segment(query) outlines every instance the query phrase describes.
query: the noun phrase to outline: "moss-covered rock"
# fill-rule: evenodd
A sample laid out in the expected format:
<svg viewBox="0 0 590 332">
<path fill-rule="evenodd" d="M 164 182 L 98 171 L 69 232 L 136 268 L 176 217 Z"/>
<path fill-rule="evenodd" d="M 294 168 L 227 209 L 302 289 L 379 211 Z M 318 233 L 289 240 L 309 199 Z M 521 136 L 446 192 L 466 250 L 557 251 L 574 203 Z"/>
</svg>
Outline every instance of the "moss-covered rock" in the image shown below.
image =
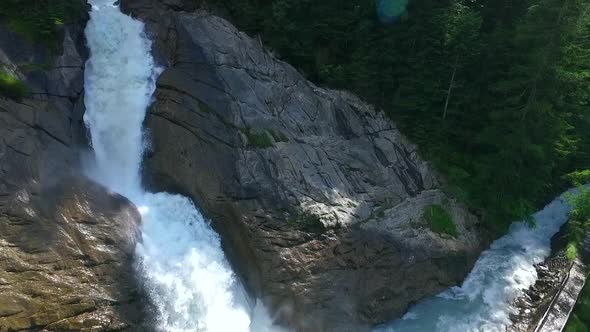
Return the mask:
<svg viewBox="0 0 590 332">
<path fill-rule="evenodd" d="M 0 69 L 0 96 L 10 98 L 16 100 L 21 100 L 26 96 L 30 95 L 30 90 L 25 83 L 14 75 Z"/>
<path fill-rule="evenodd" d="M 267 131 L 265 130 L 258 132 L 254 130 L 251 129 L 247 131 L 246 130 L 245 134 L 248 140 L 248 144 L 251 146 L 258 148 L 267 148 L 272 146 L 273 145 L 271 137 Z"/>
<path fill-rule="evenodd" d="M 433 204 L 428 206 L 424 209 L 423 217 L 432 231 L 439 234 L 446 234 L 455 237 L 459 234 L 458 233 L 457 228 L 451 216 L 445 209 L 443 206 L 437 204 Z"/>
</svg>

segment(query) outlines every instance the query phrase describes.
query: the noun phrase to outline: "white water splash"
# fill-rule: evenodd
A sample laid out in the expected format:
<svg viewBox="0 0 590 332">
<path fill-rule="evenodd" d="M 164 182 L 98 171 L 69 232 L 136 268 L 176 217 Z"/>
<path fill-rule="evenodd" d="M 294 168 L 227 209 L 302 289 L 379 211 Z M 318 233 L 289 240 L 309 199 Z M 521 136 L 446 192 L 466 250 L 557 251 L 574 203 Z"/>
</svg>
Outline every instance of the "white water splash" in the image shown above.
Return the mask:
<svg viewBox="0 0 590 332">
<path fill-rule="evenodd" d="M 251 331 L 260 332 L 276 330 L 261 304 L 250 305 L 242 286 L 233 273 L 222 251 L 219 238 L 189 199 L 181 196 L 164 193 L 147 193 L 141 188 L 140 171 L 144 148 L 144 141 L 142 124 L 155 87 L 155 80 L 161 71 L 155 66 L 151 53 L 151 41 L 145 36 L 143 24 L 121 13 L 118 7 L 113 4 L 114 0 L 91 0 L 92 7 L 91 18 L 86 29 L 86 35 L 91 54 L 86 66 L 85 83 L 86 125 L 90 129 L 92 145 L 95 153 L 95 163 L 88 171 L 89 175 L 109 188 L 126 196 L 138 206 L 142 216 L 142 241 L 137 247 L 137 255 L 141 262 L 139 271 L 144 278 L 148 292 L 158 311 L 157 328 L 162 331 Z"/>
<path fill-rule="evenodd" d="M 567 220 L 570 208 L 563 194 L 534 215 L 536 227 L 532 228 L 523 223 L 515 223 L 511 226 L 508 234 L 495 241 L 488 250 L 483 252 L 461 287 L 453 287 L 437 296 L 418 303 L 401 319 L 376 329 L 381 332 L 437 332 L 504 332 L 511 323 L 509 315 L 516 310 L 511 304 L 516 297 L 535 283 L 537 275 L 534 265 L 543 261 L 550 253 L 551 238 Z"/>
<path fill-rule="evenodd" d="M 85 123 L 90 130 L 95 159 L 95 167 L 92 171 L 93 177 L 114 190 L 126 194 L 131 190 L 139 190 L 140 186 L 139 172 L 144 149 L 142 124 L 147 106 L 155 89 L 155 79 L 159 73 L 150 55 L 151 43 L 143 34 L 143 23 L 128 18 L 106 0 L 94 0 L 90 20 L 85 30 L 91 55 L 86 65 L 85 76 L 85 98 L 86 112 L 84 116 Z"/>
</svg>

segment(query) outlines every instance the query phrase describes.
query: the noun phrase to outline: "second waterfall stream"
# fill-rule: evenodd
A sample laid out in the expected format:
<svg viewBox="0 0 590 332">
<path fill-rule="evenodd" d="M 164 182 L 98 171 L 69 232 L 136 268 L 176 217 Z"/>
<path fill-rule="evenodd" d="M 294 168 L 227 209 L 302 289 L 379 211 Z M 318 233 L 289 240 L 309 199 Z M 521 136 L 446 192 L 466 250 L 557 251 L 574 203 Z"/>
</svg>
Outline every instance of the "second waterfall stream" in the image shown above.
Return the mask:
<svg viewBox="0 0 590 332">
<path fill-rule="evenodd" d="M 90 131 L 95 160 L 87 170 L 90 176 L 110 189 L 127 197 L 137 206 L 142 216 L 142 241 L 137 245 L 138 272 L 157 311 L 156 328 L 162 331 L 275 331 L 264 309 L 259 305 L 251 305 L 239 281 L 235 276 L 222 250 L 219 237 L 188 198 L 167 193 L 149 193 L 144 190 L 141 183 L 141 171 L 142 159 L 146 144 L 143 128 L 143 122 L 155 88 L 155 82 L 161 70 L 157 67 L 151 55 L 151 42 L 147 37 L 142 23 L 123 14 L 113 0 L 91 0 L 92 9 L 86 31 L 86 36 L 90 53 L 85 72 L 85 101 L 86 107 L 85 122 Z"/>
</svg>

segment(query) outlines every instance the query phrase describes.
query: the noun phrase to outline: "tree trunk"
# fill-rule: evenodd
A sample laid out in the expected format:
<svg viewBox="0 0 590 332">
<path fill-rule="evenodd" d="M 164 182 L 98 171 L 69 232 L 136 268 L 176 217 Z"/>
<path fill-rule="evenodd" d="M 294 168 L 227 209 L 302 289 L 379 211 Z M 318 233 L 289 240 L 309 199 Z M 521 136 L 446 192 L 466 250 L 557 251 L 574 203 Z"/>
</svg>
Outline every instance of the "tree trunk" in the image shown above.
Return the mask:
<svg viewBox="0 0 590 332">
<path fill-rule="evenodd" d="M 448 89 L 442 118 L 444 119 L 442 120 L 446 119 L 446 116 L 450 99 L 451 97 L 453 87 L 457 69 L 459 55 L 457 54 L 455 58 L 455 61 L 453 67 L 453 71 L 450 84 Z"/>
</svg>

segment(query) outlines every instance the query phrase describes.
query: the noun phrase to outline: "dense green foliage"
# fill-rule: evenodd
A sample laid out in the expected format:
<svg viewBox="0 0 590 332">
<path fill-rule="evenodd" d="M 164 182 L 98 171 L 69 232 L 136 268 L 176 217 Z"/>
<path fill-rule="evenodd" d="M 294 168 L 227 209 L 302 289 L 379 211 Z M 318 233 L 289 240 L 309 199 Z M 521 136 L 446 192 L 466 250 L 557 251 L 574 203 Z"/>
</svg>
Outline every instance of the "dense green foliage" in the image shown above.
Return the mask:
<svg viewBox="0 0 590 332">
<path fill-rule="evenodd" d="M 33 41 L 40 41 L 51 47 L 55 46 L 59 31 L 64 24 L 79 18 L 84 9 L 81 1 L 77 0 L 2 0 L 0 3 L 0 19 L 7 22 L 9 28 L 16 32 Z"/>
<path fill-rule="evenodd" d="M 30 91 L 26 84 L 13 75 L 0 69 L 0 97 L 5 97 L 17 100 L 20 100 L 30 94 Z"/>
<path fill-rule="evenodd" d="M 451 216 L 442 206 L 437 204 L 433 204 L 426 207 L 423 214 L 424 219 L 426 220 L 431 230 L 436 233 L 443 234 L 447 234 L 456 237 L 458 234 L 456 226 Z"/>
<path fill-rule="evenodd" d="M 590 170 L 580 170 L 582 171 L 578 171 L 570 173 L 564 176 L 564 178 L 577 187 L 590 183 Z"/>
<path fill-rule="evenodd" d="M 569 221 L 567 225 L 567 230 L 568 242 L 566 250 L 567 258 L 571 260 L 575 259 L 579 248 L 585 236 L 590 229 L 590 190 L 580 186 L 586 183 L 590 183 L 590 170 L 583 171 L 575 172 L 567 175 L 566 178 L 579 188 L 579 193 L 576 195 L 572 195 L 568 198 L 572 207 Z M 575 307 L 567 323 L 565 332 L 583 332 L 590 331 L 590 283 L 587 283 L 579 296 Z"/>
<path fill-rule="evenodd" d="M 572 211 L 570 212 L 569 219 L 567 226 L 567 236 L 568 238 L 567 255 L 569 259 L 574 259 L 577 253 L 577 249 L 580 245 L 588 231 L 590 231 L 590 189 L 584 188 L 581 184 L 590 183 L 590 170 L 585 170 L 583 171 L 575 172 L 567 175 L 566 178 L 570 180 L 574 185 L 578 186 L 578 193 L 567 197 L 572 207 Z"/>
<path fill-rule="evenodd" d="M 378 19 L 376 4 L 390 1 L 390 10 L 399 12 L 407 1 L 396 0 L 322 0 L 215 0 L 225 7 L 237 24 L 251 34 L 260 34 L 263 41 L 312 80 L 332 87 L 352 90 L 383 109 L 400 127 L 404 133 L 420 144 L 423 153 L 445 174 L 453 192 L 481 214 L 491 228 L 501 231 L 512 219 L 525 216 L 564 185 L 562 174 L 589 166 L 590 150 L 588 105 L 590 100 L 590 3 L 586 0 L 410 0 L 404 14 L 385 23 Z"/>
</svg>

